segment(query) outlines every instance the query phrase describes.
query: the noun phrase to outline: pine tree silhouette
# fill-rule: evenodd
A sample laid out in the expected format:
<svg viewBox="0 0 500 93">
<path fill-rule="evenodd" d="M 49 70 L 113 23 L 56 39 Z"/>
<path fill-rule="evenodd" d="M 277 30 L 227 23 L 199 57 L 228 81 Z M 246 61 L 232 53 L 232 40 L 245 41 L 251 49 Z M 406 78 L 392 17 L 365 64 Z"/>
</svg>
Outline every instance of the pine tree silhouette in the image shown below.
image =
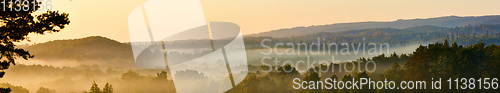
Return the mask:
<svg viewBox="0 0 500 93">
<path fill-rule="evenodd" d="M 101 93 L 101 92 L 98 86 L 95 82 L 96 81 L 94 81 L 90 90 L 89 89 L 89 93 Z"/>
<path fill-rule="evenodd" d="M 102 93 L 113 93 L 113 89 L 112 85 L 111 85 L 108 83 L 106 83 L 103 89 Z"/>
</svg>

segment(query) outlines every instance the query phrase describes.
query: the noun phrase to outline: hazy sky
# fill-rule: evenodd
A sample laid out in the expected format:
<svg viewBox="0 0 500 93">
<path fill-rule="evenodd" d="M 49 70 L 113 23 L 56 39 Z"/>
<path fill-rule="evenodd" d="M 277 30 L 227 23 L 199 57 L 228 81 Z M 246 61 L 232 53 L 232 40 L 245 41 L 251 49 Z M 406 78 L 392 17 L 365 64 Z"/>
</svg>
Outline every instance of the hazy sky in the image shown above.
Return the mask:
<svg viewBox="0 0 500 93">
<path fill-rule="evenodd" d="M 201 0 L 201 4 L 207 21 L 220 21 L 236 23 L 241 27 L 243 34 L 249 34 L 263 32 L 283 28 L 289 28 L 297 26 L 303 26 L 320 25 L 338 23 L 372 21 L 393 21 L 400 19 L 428 18 L 453 15 L 464 16 L 499 15 L 500 4 L 500 0 L 399 0 Z M 128 26 L 128 17 L 131 11 L 147 0 L 52 0 L 52 5 L 54 9 L 63 12 L 69 13 L 71 23 L 67 28 L 58 33 L 47 34 L 42 36 L 36 35 L 30 35 L 31 43 L 40 43 L 52 40 L 80 38 L 88 36 L 100 35 L 124 42 L 129 41 Z"/>
</svg>

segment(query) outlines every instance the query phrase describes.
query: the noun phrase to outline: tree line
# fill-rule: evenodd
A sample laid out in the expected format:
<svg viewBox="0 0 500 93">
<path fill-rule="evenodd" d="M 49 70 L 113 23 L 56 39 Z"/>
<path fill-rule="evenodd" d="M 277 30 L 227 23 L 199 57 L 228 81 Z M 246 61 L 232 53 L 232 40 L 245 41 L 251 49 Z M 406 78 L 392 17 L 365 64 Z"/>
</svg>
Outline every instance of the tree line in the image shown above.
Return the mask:
<svg viewBox="0 0 500 93">
<path fill-rule="evenodd" d="M 481 78 L 500 78 L 500 46 L 494 44 L 486 45 L 485 42 L 481 42 L 467 46 L 459 45 L 455 42 L 450 44 L 448 40 L 444 40 L 441 44 L 437 42 L 426 46 L 420 46 L 414 52 L 407 55 L 402 55 L 400 56 L 393 54 L 389 56 L 380 55 L 369 59 L 361 58 L 356 62 L 365 62 L 369 60 L 377 60 L 378 63 L 393 65 L 380 72 L 368 73 L 366 71 L 347 73 L 336 73 L 326 72 L 331 74 L 327 76 L 319 76 L 317 72 L 311 71 L 303 74 L 296 72 L 295 68 L 289 65 L 280 67 L 277 71 L 266 73 L 250 73 L 244 81 L 227 92 L 252 92 L 250 93 L 259 92 L 287 93 L 291 92 L 304 93 L 399 93 L 403 92 L 408 93 L 450 93 L 454 92 L 459 93 L 469 92 L 482 93 L 494 93 L 499 91 L 496 89 L 479 89 L 479 86 L 469 89 L 448 89 L 448 84 L 443 84 L 442 89 L 370 89 L 366 88 L 360 89 L 337 89 L 307 89 L 305 90 L 292 88 L 292 78 L 300 78 L 305 81 L 321 81 L 328 77 L 343 81 L 362 78 L 369 78 L 382 81 L 385 79 L 392 80 L 396 82 L 407 81 L 424 81 L 428 82 L 426 86 L 430 86 L 431 78 L 441 78 L 445 79 L 452 78 L 473 78 L 477 80 Z M 283 69 L 293 69 L 292 73 L 278 73 L 278 71 Z M 396 87 L 401 87 L 397 82 Z M 479 85 L 478 81 L 473 84 Z M 447 83 L 444 79 L 442 83 Z M 456 85 L 453 81 L 451 85 Z M 319 69 L 317 67 L 312 69 Z"/>
</svg>

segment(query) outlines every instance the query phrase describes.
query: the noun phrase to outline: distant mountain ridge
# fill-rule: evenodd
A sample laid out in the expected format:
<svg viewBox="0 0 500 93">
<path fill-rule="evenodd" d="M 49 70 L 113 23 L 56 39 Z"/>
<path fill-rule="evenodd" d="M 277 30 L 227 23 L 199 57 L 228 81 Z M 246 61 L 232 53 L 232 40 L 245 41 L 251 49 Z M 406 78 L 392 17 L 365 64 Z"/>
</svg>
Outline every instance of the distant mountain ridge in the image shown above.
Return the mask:
<svg viewBox="0 0 500 93">
<path fill-rule="evenodd" d="M 325 25 L 314 26 L 304 27 L 304 26 L 289 28 L 274 30 L 266 32 L 259 33 L 245 36 L 268 36 L 280 38 L 281 37 L 285 37 L 298 36 L 323 32 L 335 32 L 342 31 L 355 30 L 375 28 L 396 28 L 401 29 L 420 26 L 430 25 L 440 27 L 452 27 L 468 25 L 494 24 L 500 24 L 500 15 L 489 15 L 487 16 L 471 16 L 465 17 L 453 16 L 449 16 L 433 18 L 421 19 L 417 18 L 417 19 L 404 20 L 400 19 L 395 21 L 385 22 L 363 22 L 345 23 L 341 23 Z"/>
<path fill-rule="evenodd" d="M 353 30 L 346 31 L 330 32 L 321 32 L 313 34 L 302 35 L 298 36 L 294 36 L 294 38 L 309 39 L 316 39 L 319 37 L 324 37 L 322 38 L 331 37 L 347 37 L 359 35 L 370 35 L 380 33 L 378 34 L 386 35 L 390 34 L 407 33 L 424 33 L 439 30 L 444 29 L 448 29 L 450 28 L 432 26 L 430 25 L 423 25 L 425 26 L 421 26 L 406 28 L 401 29 L 397 28 L 373 28 L 369 29 Z"/>
</svg>

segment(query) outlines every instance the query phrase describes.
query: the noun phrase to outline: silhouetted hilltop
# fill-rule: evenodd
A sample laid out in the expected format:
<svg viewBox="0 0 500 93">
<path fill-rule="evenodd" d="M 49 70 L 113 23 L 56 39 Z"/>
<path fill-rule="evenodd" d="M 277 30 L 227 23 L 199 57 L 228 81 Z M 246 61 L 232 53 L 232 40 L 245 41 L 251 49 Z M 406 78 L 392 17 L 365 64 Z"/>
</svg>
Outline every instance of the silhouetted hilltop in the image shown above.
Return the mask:
<svg viewBox="0 0 500 93">
<path fill-rule="evenodd" d="M 57 40 L 51 41 L 30 46 L 26 48 L 31 54 L 35 55 L 35 59 L 42 59 L 46 60 L 57 59 L 82 60 L 110 60 L 117 59 L 128 60 L 133 62 L 133 57 L 130 45 L 124 44 L 126 43 L 121 43 L 115 40 L 100 36 L 92 36 L 88 37 L 75 39 Z"/>
</svg>

